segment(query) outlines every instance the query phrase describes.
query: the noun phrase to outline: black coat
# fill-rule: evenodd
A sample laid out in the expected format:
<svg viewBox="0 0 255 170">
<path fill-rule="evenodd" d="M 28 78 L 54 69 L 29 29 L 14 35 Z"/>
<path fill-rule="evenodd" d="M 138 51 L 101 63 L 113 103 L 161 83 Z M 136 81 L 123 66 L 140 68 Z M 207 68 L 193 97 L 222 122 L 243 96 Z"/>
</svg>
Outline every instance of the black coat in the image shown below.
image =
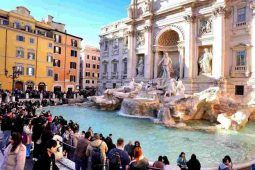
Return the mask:
<svg viewBox="0 0 255 170">
<path fill-rule="evenodd" d="M 46 152 L 34 165 L 33 170 L 51 170 L 51 166 L 52 166 L 52 170 L 58 170 L 60 169 L 56 166 L 55 161 L 55 156 L 53 153 L 50 158 L 49 156 Z"/>
<path fill-rule="evenodd" d="M 193 159 L 192 161 L 192 159 L 188 161 L 187 164 L 189 170 L 200 170 L 201 168 L 200 162 L 196 159 L 195 160 Z"/>
</svg>

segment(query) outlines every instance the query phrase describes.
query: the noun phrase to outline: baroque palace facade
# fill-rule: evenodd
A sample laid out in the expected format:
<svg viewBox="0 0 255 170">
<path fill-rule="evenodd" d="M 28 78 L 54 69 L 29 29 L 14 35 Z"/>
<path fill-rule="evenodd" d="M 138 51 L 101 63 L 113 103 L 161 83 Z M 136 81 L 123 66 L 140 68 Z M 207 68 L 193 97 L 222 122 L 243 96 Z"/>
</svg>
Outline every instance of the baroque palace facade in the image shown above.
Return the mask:
<svg viewBox="0 0 255 170">
<path fill-rule="evenodd" d="M 23 90 L 31 89 L 40 90 L 57 91 L 78 90 L 79 86 L 79 60 L 81 38 L 67 33 L 65 29 L 65 24 L 54 22 L 52 16 L 49 16 L 41 22 L 36 20 L 30 15 L 30 11 L 26 8 L 20 6 L 9 12 L 0 10 L 0 89 L 6 89 L 10 90 L 13 88 Z M 20 72 L 20 75 L 16 78 L 14 82 L 11 76 L 13 73 L 13 69 Z"/>
<path fill-rule="evenodd" d="M 120 86 L 134 78 L 138 81 L 146 82 L 160 77 L 162 67 L 159 65 L 163 55 L 169 56 L 171 65 L 171 77 L 182 80 L 185 86 L 187 93 L 199 92 L 211 86 L 220 85 L 226 91 L 232 94 L 243 96 L 255 88 L 255 0 L 132 0 L 128 9 L 128 17 L 120 21 L 115 22 L 102 28 L 100 35 L 101 39 L 100 44 L 101 57 L 100 84 L 100 88 L 110 88 Z"/>
</svg>

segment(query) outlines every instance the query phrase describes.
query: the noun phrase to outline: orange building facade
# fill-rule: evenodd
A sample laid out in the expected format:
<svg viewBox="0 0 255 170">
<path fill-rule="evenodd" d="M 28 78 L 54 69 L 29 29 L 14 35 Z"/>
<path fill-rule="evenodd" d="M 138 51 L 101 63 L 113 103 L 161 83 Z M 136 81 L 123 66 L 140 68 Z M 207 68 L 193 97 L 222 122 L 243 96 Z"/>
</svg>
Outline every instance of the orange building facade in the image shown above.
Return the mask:
<svg viewBox="0 0 255 170">
<path fill-rule="evenodd" d="M 53 17 L 49 16 L 41 22 L 36 20 L 30 15 L 30 11 L 26 8 L 20 6 L 9 12 L 0 10 L 0 89 L 5 89 L 10 90 L 15 89 L 26 90 L 28 89 L 52 91 L 66 91 L 70 90 L 75 91 L 79 89 L 79 60 L 81 38 L 67 33 L 63 24 L 54 22 Z M 20 71 L 19 77 L 14 80 L 11 77 L 13 71 L 13 67 L 16 71 Z M 61 41 L 59 41 L 59 36 L 61 36 Z"/>
<path fill-rule="evenodd" d="M 84 70 L 83 77 L 83 88 L 97 88 L 98 86 L 99 73 L 100 57 L 100 50 L 94 47 L 88 46 L 86 46 L 83 51 L 82 53 L 83 57 L 83 62 L 84 60 L 83 66 Z"/>
</svg>

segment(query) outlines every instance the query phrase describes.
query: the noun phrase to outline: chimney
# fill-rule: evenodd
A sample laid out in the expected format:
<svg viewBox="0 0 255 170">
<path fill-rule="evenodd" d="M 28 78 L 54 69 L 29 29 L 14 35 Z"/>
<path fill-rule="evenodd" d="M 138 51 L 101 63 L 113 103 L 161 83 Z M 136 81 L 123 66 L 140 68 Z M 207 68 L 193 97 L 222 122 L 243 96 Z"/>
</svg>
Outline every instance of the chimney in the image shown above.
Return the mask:
<svg viewBox="0 0 255 170">
<path fill-rule="evenodd" d="M 47 18 L 44 19 L 45 23 L 52 23 L 54 17 L 50 15 L 48 15 Z"/>
</svg>

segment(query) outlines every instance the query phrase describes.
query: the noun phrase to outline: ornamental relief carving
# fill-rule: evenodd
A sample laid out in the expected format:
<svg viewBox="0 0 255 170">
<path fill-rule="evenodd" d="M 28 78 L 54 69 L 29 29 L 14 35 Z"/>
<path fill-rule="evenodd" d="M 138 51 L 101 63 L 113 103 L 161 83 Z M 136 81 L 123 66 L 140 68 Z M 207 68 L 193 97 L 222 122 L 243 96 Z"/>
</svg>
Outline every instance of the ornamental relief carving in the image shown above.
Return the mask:
<svg viewBox="0 0 255 170">
<path fill-rule="evenodd" d="M 120 39 L 116 38 L 112 41 L 112 55 L 118 55 L 119 53 L 119 40 Z"/>
<path fill-rule="evenodd" d="M 211 18 L 207 17 L 209 18 L 204 18 L 199 20 L 199 25 L 198 23 L 199 29 L 198 27 L 199 35 L 201 36 L 205 34 L 213 32 L 212 31 L 212 18 Z"/>
<path fill-rule="evenodd" d="M 140 32 L 137 32 L 136 37 L 136 46 L 137 48 L 141 47 L 145 45 L 145 37 L 143 32 L 142 31 L 138 31 Z"/>
<path fill-rule="evenodd" d="M 175 28 L 179 30 L 181 35 L 182 35 L 182 38 L 179 37 L 180 41 L 184 40 L 185 38 L 185 36 L 184 31 L 182 27 L 178 25 L 168 24 L 170 25 L 167 25 L 159 27 L 155 27 L 153 31 L 153 44 L 156 45 L 158 45 L 155 43 L 157 43 L 156 41 L 157 37 L 161 30 L 162 30 L 168 27 L 170 28 L 172 28 L 170 27 Z"/>
</svg>

